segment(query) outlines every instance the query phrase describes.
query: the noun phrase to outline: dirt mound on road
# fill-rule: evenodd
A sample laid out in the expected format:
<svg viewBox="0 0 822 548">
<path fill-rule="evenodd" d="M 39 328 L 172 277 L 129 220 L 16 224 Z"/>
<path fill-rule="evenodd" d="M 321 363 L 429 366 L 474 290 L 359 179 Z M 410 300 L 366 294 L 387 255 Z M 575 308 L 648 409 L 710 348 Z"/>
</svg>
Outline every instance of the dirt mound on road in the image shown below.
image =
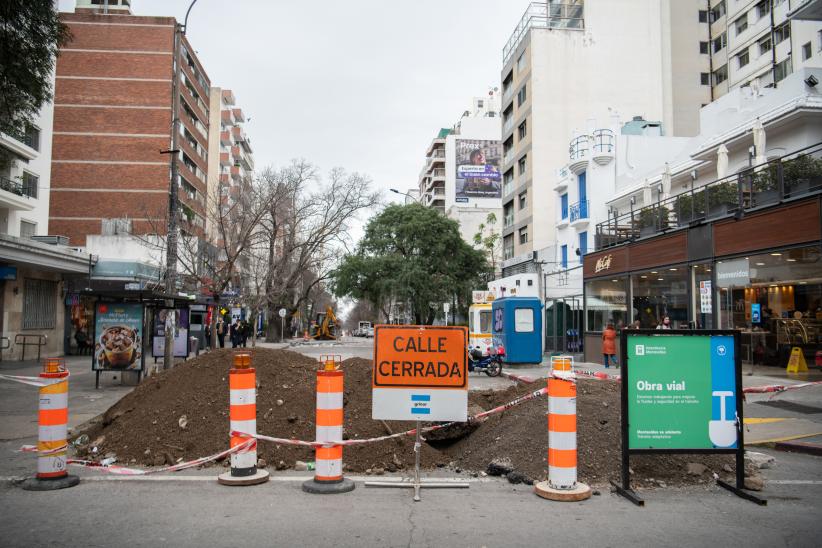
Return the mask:
<svg viewBox="0 0 822 548">
<path fill-rule="evenodd" d="M 96 445 L 100 458 L 112 452 L 123 465 L 163 465 L 216 453 L 228 447 L 228 374 L 232 353 L 229 349 L 207 353 L 147 380 L 113 406 L 84 432 L 93 440 L 86 450 Z M 434 446 L 423 444 L 421 461 L 424 468 L 449 466 L 471 472 L 483 472 L 494 458 L 508 458 L 515 470 L 536 481 L 547 476 L 547 398 L 540 397 L 488 418 L 468 436 L 450 443 L 439 439 Z M 270 436 L 314 440 L 315 381 L 318 362 L 293 351 L 250 348 L 258 382 L 257 431 Z M 620 443 L 619 384 L 605 381 L 580 381 L 578 386 L 579 478 L 598 485 L 618 476 Z M 414 422 L 380 422 L 371 419 L 371 360 L 353 358 L 343 361 L 345 376 L 345 411 L 344 436 L 348 439 L 365 439 L 414 428 Z M 357 473 L 376 468 L 392 471 L 413 467 L 413 437 L 405 437 L 359 446 L 346 447 L 343 458 L 347 471 Z M 639 484 L 648 483 L 649 478 L 675 484 L 707 480 L 709 472 L 699 478 L 685 475 L 684 466 L 686 462 L 699 462 L 720 473 L 724 464 L 733 462 L 729 457 L 662 456 L 631 459 Z M 297 460 L 314 461 L 314 454 L 310 448 L 260 442 L 257 454 L 271 467 L 292 468 Z M 491 409 L 536 389 L 539 385 L 522 385 L 499 391 L 471 391 L 469 398 L 472 409 Z"/>
</svg>

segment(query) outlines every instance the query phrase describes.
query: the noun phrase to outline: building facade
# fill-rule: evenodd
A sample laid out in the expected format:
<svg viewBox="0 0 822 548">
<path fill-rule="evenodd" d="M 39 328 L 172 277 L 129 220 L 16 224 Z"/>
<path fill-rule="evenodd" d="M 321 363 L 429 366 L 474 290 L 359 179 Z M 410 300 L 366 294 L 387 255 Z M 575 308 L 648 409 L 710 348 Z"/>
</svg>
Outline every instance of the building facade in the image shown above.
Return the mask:
<svg viewBox="0 0 822 548">
<path fill-rule="evenodd" d="M 109 219 L 127 219 L 133 234 L 165 234 L 170 182 L 170 154 L 176 154 L 178 170 L 179 225 L 181 236 L 203 237 L 205 227 L 208 160 L 209 102 L 210 84 L 207 74 L 184 35 L 179 34 L 179 44 L 175 37 L 176 22 L 174 18 L 133 16 L 127 2 L 108 2 L 106 7 L 92 0 L 78 0 L 75 12 L 60 14 L 72 35 L 72 40 L 61 49 L 56 70 L 50 223 L 52 232 L 67 236 L 74 247 L 87 245 L 87 236 L 103 234 L 103 222 Z M 179 101 L 179 134 L 175 140 L 178 152 L 172 152 L 172 113 L 174 99 Z M 173 97 L 176 58 L 180 66 L 179 79 L 176 86 L 178 97 Z"/>
<path fill-rule="evenodd" d="M 709 54 L 711 74 L 703 73 L 701 77 L 703 81 L 711 81 L 712 101 L 737 87 L 751 85 L 761 88 L 775 86 L 790 74 L 804 67 L 822 67 L 822 25 L 819 21 L 798 19 L 796 12 L 800 6 L 815 3 L 804 0 L 710 0 L 710 6 L 700 12 L 700 19 L 710 31 L 709 42 L 700 42 L 700 50 Z"/>
<path fill-rule="evenodd" d="M 503 203 L 505 221 L 503 229 L 503 256 L 507 261 L 517 257 L 525 259 L 534 251 L 551 245 L 554 239 L 558 197 L 552 186 L 556 170 L 566 163 L 569 147 L 579 135 L 572 134 L 581 121 L 593 117 L 583 135 L 590 135 L 609 126 L 595 123 L 609 122 L 613 116 L 627 118 L 638 115 L 647 120 L 661 120 L 664 135 L 690 136 L 698 133 L 697 114 L 700 106 L 710 101 L 710 87 L 701 85 L 697 74 L 709 68 L 708 56 L 699 54 L 699 41 L 707 39 L 707 28 L 699 29 L 698 9 L 704 3 L 696 0 L 674 1 L 580 1 L 531 3 L 503 49 L 502 89 Z M 518 207 L 522 194 L 528 195 L 525 207 Z"/>
<path fill-rule="evenodd" d="M 682 153 L 644 173 L 644 182 L 617 180 L 617 196 L 608 202 L 614 214 L 596 226 L 596 250 L 584 257 L 585 331 L 585 355 L 588 360 L 599 359 L 602 328 L 611 321 L 620 329 L 636 321 L 643 328 L 655 328 L 667 316 L 675 329 L 736 329 L 741 332 L 743 361 L 784 366 L 791 349 L 798 347 L 812 360 L 822 341 L 822 201 L 822 99 L 813 82 L 822 78 L 822 69 L 804 68 L 786 77 L 776 88 L 752 89 L 748 86 L 732 90 L 701 111 L 702 133 L 690 141 Z"/>
</svg>

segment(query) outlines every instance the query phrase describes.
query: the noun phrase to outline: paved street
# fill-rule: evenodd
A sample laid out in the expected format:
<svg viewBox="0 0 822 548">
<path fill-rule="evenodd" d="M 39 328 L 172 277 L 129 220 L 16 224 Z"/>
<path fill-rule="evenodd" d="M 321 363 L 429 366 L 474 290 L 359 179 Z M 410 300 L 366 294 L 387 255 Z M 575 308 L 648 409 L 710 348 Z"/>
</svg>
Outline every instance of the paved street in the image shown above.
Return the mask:
<svg viewBox="0 0 822 548">
<path fill-rule="evenodd" d="M 365 488 L 364 477 L 354 477 L 359 486 L 353 493 L 336 496 L 313 496 L 302 493 L 299 483 L 308 477 L 298 472 L 275 472 L 267 485 L 231 489 L 216 484 L 217 467 L 142 478 L 121 478 L 83 469 L 71 469 L 84 479 L 78 487 L 59 492 L 43 493 L 26 492 L 14 485 L 14 479 L 32 474 L 35 457 L 17 451 L 22 444 L 35 442 L 36 406 L 35 388 L 3 381 L 0 385 L 0 477 L 0 535 L 4 546 L 72 545 L 189 546 L 236 546 L 240 538 L 244 545 L 411 546 L 536 546 L 551 542 L 615 546 L 701 546 L 720 537 L 727 545 L 770 546 L 815 546 L 822 531 L 817 517 L 822 511 L 822 458 L 756 448 L 777 458 L 773 468 L 762 471 L 768 481 L 763 495 L 770 500 L 767 507 L 756 506 L 716 487 L 643 491 L 648 506 L 640 509 L 611 493 L 607 486 L 597 486 L 601 494 L 583 503 L 556 504 L 535 497 L 530 487 L 490 478 L 470 478 L 470 489 L 423 490 L 423 501 L 413 504 L 410 489 Z M 103 389 L 96 391 L 87 358 L 68 358 L 71 380 L 71 426 L 99 413 L 130 389 L 109 375 L 103 377 Z M 299 345 L 289 348 L 312 356 L 331 351 L 347 356 L 370 357 L 372 341 L 357 340 L 335 345 Z M 747 407 L 749 415 L 788 418 L 775 424 L 784 425 L 801 414 L 791 408 L 759 405 L 767 395 L 753 397 Z M 773 399 L 811 407 L 820 401 L 818 388 L 788 392 Z M 779 382 L 780 373 L 772 370 L 758 370 L 744 381 L 747 386 Z M 2 363 L 3 373 L 36 374 L 35 364 Z M 479 375 L 471 378 L 472 388 L 512 383 L 506 379 L 489 379 Z M 527 369 L 529 375 L 545 375 L 547 367 Z M 804 414 L 810 421 L 820 421 L 820 414 Z M 602 368 L 594 364 L 579 365 L 586 368 Z"/>
</svg>

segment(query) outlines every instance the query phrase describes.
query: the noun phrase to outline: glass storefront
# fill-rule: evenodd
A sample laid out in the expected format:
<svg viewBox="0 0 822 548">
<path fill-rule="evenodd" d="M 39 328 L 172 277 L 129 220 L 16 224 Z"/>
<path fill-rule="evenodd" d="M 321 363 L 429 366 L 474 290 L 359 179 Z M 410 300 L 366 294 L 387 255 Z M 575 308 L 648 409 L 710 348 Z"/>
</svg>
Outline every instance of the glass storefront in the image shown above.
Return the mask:
<svg viewBox="0 0 822 548">
<path fill-rule="evenodd" d="M 719 329 L 739 329 L 742 333 L 742 358 L 748 362 L 784 366 L 793 347 L 802 347 L 807 359 L 812 359 L 822 340 L 822 254 L 819 247 L 806 247 L 748 256 L 716 262 Z"/>
<path fill-rule="evenodd" d="M 628 277 L 623 276 L 610 279 L 589 281 L 585 285 L 586 331 L 601 332 L 610 321 L 619 329 L 629 323 L 627 302 L 628 288 Z"/>
<path fill-rule="evenodd" d="M 660 268 L 632 275 L 632 316 L 631 321 L 639 320 L 639 327 L 645 329 L 654 329 L 660 324 L 666 316 L 670 318 L 670 325 L 672 329 L 685 329 L 689 328 L 688 301 L 688 292 L 689 274 L 687 266 L 673 266 L 665 268 Z"/>
</svg>

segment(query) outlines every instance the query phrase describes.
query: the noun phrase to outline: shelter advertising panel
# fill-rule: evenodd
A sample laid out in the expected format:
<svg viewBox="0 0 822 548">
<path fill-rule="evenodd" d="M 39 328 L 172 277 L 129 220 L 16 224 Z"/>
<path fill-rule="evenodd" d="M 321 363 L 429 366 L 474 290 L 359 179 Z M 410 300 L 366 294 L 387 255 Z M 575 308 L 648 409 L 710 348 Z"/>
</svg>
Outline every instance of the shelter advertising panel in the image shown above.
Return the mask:
<svg viewBox="0 0 822 548">
<path fill-rule="evenodd" d="M 179 357 L 186 358 L 189 354 L 188 334 L 189 334 L 189 309 L 176 309 L 175 319 L 173 351 L 174 357 Z M 169 309 L 156 309 L 154 317 L 154 330 L 152 340 L 152 352 L 154 358 L 163 357 L 165 352 L 165 327 Z"/>
<path fill-rule="evenodd" d="M 139 304 L 105 303 L 98 303 L 95 309 L 93 367 L 93 371 L 124 370 L 142 371 L 143 367 L 142 345 L 143 337 L 143 306 Z"/>
</svg>

